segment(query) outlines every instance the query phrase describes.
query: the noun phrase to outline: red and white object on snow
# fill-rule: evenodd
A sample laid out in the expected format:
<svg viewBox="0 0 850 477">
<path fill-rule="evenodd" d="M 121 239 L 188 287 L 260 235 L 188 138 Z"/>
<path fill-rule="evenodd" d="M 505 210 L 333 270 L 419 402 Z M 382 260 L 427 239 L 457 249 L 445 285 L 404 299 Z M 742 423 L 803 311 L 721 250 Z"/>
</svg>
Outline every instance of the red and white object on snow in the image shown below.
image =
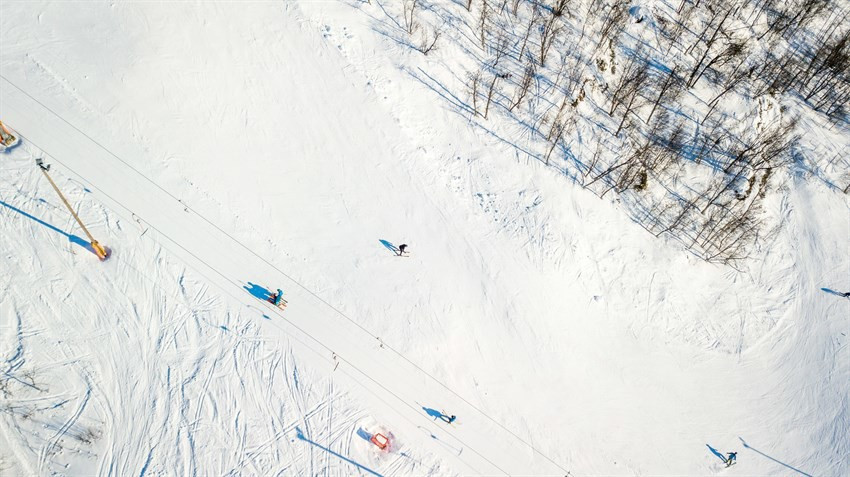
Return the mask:
<svg viewBox="0 0 850 477">
<path fill-rule="evenodd" d="M 0 120 L 0 152 L 15 145 L 19 142 L 19 138 L 4 124 Z"/>
<path fill-rule="evenodd" d="M 390 442 L 388 437 L 380 433 L 376 433 L 371 437 L 370 441 L 382 450 L 388 449 Z"/>
</svg>

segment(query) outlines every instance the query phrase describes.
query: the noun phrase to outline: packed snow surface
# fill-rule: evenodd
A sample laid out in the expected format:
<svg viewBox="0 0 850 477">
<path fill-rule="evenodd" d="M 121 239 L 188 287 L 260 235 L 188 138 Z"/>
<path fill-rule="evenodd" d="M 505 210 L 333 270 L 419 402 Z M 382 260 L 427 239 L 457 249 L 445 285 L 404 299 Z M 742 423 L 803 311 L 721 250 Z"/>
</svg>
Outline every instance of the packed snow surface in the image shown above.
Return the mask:
<svg viewBox="0 0 850 477">
<path fill-rule="evenodd" d="M 656 238 L 634 223 L 615 200 L 601 199 L 455 114 L 431 76 L 460 71 L 447 48 L 426 57 L 381 32 L 400 6 L 371 2 L 0 2 L 0 118 L 22 137 L 21 144 L 0 155 L 0 474 L 12 475 L 850 475 L 850 347 L 850 300 L 837 295 L 850 289 L 850 202 L 847 196 L 792 171 L 770 201 L 782 227 L 773 242 L 739 269 L 702 262 L 676 243 Z M 113 252 L 102 264 L 34 160 L 39 157 L 93 235 Z M 263 300 L 279 287 L 289 304 L 282 312 Z M 390 448 L 382 451 L 368 439 L 379 432 L 390 438 Z M 738 464 L 727 469 L 718 455 L 738 451 Z M 392 248 L 407 242 L 410 256 L 398 258 Z M 458 416 L 450 426 L 436 416 L 443 413 Z"/>
</svg>

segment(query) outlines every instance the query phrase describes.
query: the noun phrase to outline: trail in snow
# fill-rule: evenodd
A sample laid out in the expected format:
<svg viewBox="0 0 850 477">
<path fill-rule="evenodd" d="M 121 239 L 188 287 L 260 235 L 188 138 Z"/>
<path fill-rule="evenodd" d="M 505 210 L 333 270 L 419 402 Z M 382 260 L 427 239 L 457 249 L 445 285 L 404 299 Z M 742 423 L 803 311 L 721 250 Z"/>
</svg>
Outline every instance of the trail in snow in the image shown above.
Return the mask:
<svg viewBox="0 0 850 477">
<path fill-rule="evenodd" d="M 516 474 L 532 470 L 538 473 L 555 474 L 566 471 L 526 442 L 513 443 L 518 437 L 412 363 L 358 324 L 300 285 L 191 209 L 187 212 L 181 202 L 123 163 L 116 164 L 114 155 L 58 116 L 10 84 L 4 83 L 5 116 L 12 118 L 22 130 L 35 130 L 38 122 L 49 134 L 29 134 L 22 136 L 88 184 L 127 220 L 133 213 L 151 227 L 171 252 L 196 267 L 205 277 L 225 290 L 243 286 L 245 277 L 275 277 L 271 282 L 284 284 L 290 304 L 282 314 L 265 302 L 258 303 L 248 293 L 236 298 L 247 307 L 266 306 L 266 313 L 273 317 L 284 316 L 286 321 L 272 320 L 262 325 L 297 337 L 315 352 L 327 356 L 334 352 L 343 365 L 338 372 L 348 374 L 363 388 L 386 404 L 395 415 L 403 418 L 411 431 L 416 424 L 430 429 L 428 434 L 417 430 L 419 445 L 428 444 L 430 436 L 457 443 L 468 451 L 454 460 L 470 472 Z M 413 402 L 424 399 L 444 402 L 476 424 L 474 432 L 444 429 L 425 416 Z M 194 458 L 194 444 L 190 436 L 185 454 Z M 196 473 L 194 461 L 190 460 L 189 467 L 184 472 Z M 196 419 L 188 420 L 183 412 L 184 425 L 189 426 Z"/>
<path fill-rule="evenodd" d="M 351 407 L 349 400 L 315 386 L 327 380 L 302 370 L 302 386 L 285 392 L 295 362 L 284 341 L 258 337 L 255 314 L 249 319 L 221 312 L 223 302 L 209 299 L 208 285 L 200 281 L 126 220 L 112 223 L 110 236 L 127 246 L 103 265 L 87 250 L 68 238 L 72 223 L 56 224 L 69 218 L 36 167 L 24 148 L 3 163 L 3 172 L 14 171 L 15 182 L 0 181 L 0 197 L 15 204 L 2 207 L 2 253 L 6 277 L 0 308 L 4 355 L 2 437 L 5 451 L 0 454 L 3 471 L 21 475 L 53 471 L 131 475 L 178 470 L 183 473 L 274 473 L 323 461 L 319 468 L 349 471 L 356 466 L 345 460 L 329 459 L 323 452 L 307 452 L 307 446 L 293 446 L 295 427 L 314 424 L 311 438 L 355 463 L 369 457 L 371 449 L 333 438 L 369 424 L 362 412 Z M 71 180 L 59 180 L 94 230 L 102 228 L 105 211 Z M 335 410 L 341 417 L 331 426 L 322 412 L 300 412 L 309 408 Z M 413 461 L 394 465 L 399 472 L 410 472 L 419 466 Z M 21 201 L 18 188 L 28 187 L 33 199 Z M 74 274 L 55 276 L 49 270 L 70 269 Z M 242 385 L 233 389 L 227 376 L 237 376 Z M 270 416 L 278 424 L 265 426 Z M 294 396 L 301 404 L 297 407 L 291 405 Z"/>
<path fill-rule="evenodd" d="M 743 273 L 697 263 L 674 246 L 651 239 L 620 211 L 522 159 L 447 110 L 436 93 L 405 71 L 419 71 L 445 83 L 456 67 L 449 47 L 430 57 L 402 55 L 372 30 L 374 18 L 351 16 L 346 4 L 251 4 L 239 9 L 177 5 L 35 5 L 31 10 L 3 4 L 2 72 L 80 130 L 71 127 L 0 82 L 0 115 L 27 140 L 3 158 L 1 254 L 11 270 L 0 305 L 4 343 L 9 341 L 12 396 L 2 425 L 15 471 L 33 468 L 45 454 L 44 468 L 107 474 L 192 473 L 358 472 L 359 466 L 384 475 L 548 471 L 552 464 L 529 452 L 532 445 L 573 473 L 723 473 L 704 444 L 741 451 L 734 472 L 774 474 L 793 468 L 813 475 L 846 473 L 848 411 L 840 384 L 847 381 L 847 302 L 819 290 L 840 285 L 850 272 L 846 240 L 850 227 L 847 201 L 818 185 L 788 184 L 796 193 L 779 193 L 769 202 L 788 226 L 759 262 Z M 98 238 L 116 250 L 112 260 L 101 265 L 84 248 L 71 221 L 31 163 L 42 153 Z M 291 304 L 282 315 L 244 289 L 251 284 L 284 289 Z M 381 429 L 394 434 L 397 450 L 382 455 L 363 436 Z M 378 240 L 410 243 L 415 255 L 403 262 L 390 255 Z M 451 428 L 429 418 L 422 406 L 459 415 L 464 425 Z M 80 133 L 90 136 L 154 182 L 143 179 Z M 63 437 L 52 439 L 74 416 L 90 387 L 92 396 Z M 103 430 L 92 444 L 74 440 L 88 429 Z M 32 402 L 52 382 L 46 409 Z M 47 433 L 29 421 L 49 418 Z M 412 63 L 399 72 L 397 59 Z"/>
</svg>

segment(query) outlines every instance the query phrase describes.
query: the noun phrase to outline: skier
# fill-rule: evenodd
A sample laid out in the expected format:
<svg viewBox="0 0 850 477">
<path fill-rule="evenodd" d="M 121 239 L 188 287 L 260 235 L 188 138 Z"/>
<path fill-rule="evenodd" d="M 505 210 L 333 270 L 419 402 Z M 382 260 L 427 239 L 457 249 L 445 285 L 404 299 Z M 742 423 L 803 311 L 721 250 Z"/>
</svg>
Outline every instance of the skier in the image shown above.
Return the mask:
<svg viewBox="0 0 850 477">
<path fill-rule="evenodd" d="M 736 458 L 737 452 L 730 452 L 726 460 L 727 467 L 731 466 L 732 465 L 736 462 Z"/>
<path fill-rule="evenodd" d="M 846 292 L 844 293 L 839 293 L 839 295 L 843 297 L 847 297 L 850 298 L 850 292 Z"/>
<path fill-rule="evenodd" d="M 399 247 L 399 251 L 398 255 L 401 256 L 405 253 L 405 249 L 407 248 L 407 244 L 401 244 Z"/>
<path fill-rule="evenodd" d="M 277 289 L 276 293 L 272 294 L 270 301 L 276 306 L 280 306 L 281 301 L 282 299 L 282 295 L 283 293 L 281 289 Z"/>
<path fill-rule="evenodd" d="M 450 424 L 454 422 L 456 420 L 456 416 L 454 415 L 449 416 L 444 414 L 443 413 L 440 417 L 441 419 Z"/>
</svg>

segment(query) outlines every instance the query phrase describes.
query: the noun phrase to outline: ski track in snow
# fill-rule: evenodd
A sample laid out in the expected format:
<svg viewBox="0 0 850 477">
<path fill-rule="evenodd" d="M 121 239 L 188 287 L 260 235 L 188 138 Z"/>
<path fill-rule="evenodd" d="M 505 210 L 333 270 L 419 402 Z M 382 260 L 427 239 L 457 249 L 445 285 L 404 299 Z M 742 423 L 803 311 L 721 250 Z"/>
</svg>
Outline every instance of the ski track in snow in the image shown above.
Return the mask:
<svg viewBox="0 0 850 477">
<path fill-rule="evenodd" d="M 15 209 L 3 207 L 2 252 L 11 280 L 4 280 L 0 309 L 3 317 L 4 359 L 2 390 L 4 452 L 3 468 L 15 474 L 79 472 L 97 462 L 100 475 L 146 474 L 174 470 L 186 474 L 241 474 L 248 469 L 257 475 L 279 472 L 276 462 L 288 462 L 292 469 L 317 460 L 290 443 L 295 425 L 310 426 L 313 439 L 334 441 L 362 415 L 326 381 L 327 393 L 298 386 L 281 395 L 278 378 L 298 373 L 292 357 L 281 362 L 280 353 L 290 353 L 275 346 L 268 350 L 256 327 L 213 297 L 205 284 L 197 281 L 156 244 L 139 237 L 138 228 L 117 227 L 126 245 L 105 264 L 100 266 L 89 252 L 48 227 L 66 220 L 63 208 L 45 182 L 39 182 L 37 168 L 20 175 L 34 150 L 22 156 L 4 157 L 3 171 L 15 170 L 15 179 L 38 189 L 45 201 L 17 199 L 24 184 L 0 180 L 0 198 Z M 22 271 L 75 267 L 80 273 L 42 281 L 43 272 Z M 272 417 L 278 422 L 276 434 L 264 435 L 256 424 Z M 96 203 L 86 198 L 73 206 L 108 214 Z M 69 196 L 80 195 L 80 190 L 69 180 L 59 182 Z M 204 437 L 203 466 L 198 463 L 197 433 Z M 323 469 L 345 468 L 323 456 Z M 235 390 L 221 376 L 239 376 Z M 106 226 L 88 215 L 92 231 Z M 112 271 L 130 280 L 114 283 L 110 279 Z M 335 426 L 328 420 L 331 412 L 341 413 Z M 258 391 L 248 407 L 240 403 Z M 188 375 L 173 374 L 178 369 L 189 369 Z M 143 264 L 152 256 L 155 267 Z M 111 273 L 103 273 L 102 266 L 112 267 Z M 349 439 L 340 453 L 349 452 Z M 58 230 L 73 229 L 68 223 Z M 311 376 L 307 381 L 323 382 Z"/>
<path fill-rule="evenodd" d="M 391 40 L 381 35 L 398 6 L 318 2 L 245 8 L 119 5 L 66 7 L 47 4 L 3 17 L 2 73 L 57 111 L 53 114 L 0 79 L 0 118 L 19 129 L 24 143 L 0 158 L 0 330 L 3 373 L 0 383 L 0 471 L 16 474 L 183 475 L 430 475 L 522 473 L 687 474 L 723 473 L 782 474 L 792 467 L 813 475 L 842 475 L 848 471 L 848 301 L 823 293 L 821 287 L 847 285 L 850 210 L 845 199 L 799 179 L 774 207 L 786 225 L 769 253 L 743 273 L 701 263 L 671 244 L 649 238 L 617 207 L 580 190 L 460 121 L 422 80 L 425 74 L 452 85 L 451 72 L 415 55 L 386 56 Z M 64 207 L 32 161 L 37 156 L 54 165 L 53 176 L 88 226 L 115 252 L 110 261 L 98 264 Z M 283 285 L 291 305 L 283 313 L 245 292 L 248 283 Z M 741 450 L 737 469 L 725 470 L 705 450 L 705 443 Z M 414 253 L 407 262 L 385 254 L 377 239 L 408 240 Z M 462 426 L 444 427 L 421 412 L 426 404 L 462 415 Z M 380 453 L 360 432 L 393 434 L 393 452 Z M 123 43 L 99 45 L 89 17 Z M 759 103 L 760 122 L 780 114 L 777 105 Z M 105 59 L 106 69 L 92 64 L 78 52 Z M 531 452 L 529 444 L 555 459 L 554 465 Z M 251 140 L 221 141 L 222 132 Z M 128 163 L 107 154 L 92 137 Z"/>
</svg>

